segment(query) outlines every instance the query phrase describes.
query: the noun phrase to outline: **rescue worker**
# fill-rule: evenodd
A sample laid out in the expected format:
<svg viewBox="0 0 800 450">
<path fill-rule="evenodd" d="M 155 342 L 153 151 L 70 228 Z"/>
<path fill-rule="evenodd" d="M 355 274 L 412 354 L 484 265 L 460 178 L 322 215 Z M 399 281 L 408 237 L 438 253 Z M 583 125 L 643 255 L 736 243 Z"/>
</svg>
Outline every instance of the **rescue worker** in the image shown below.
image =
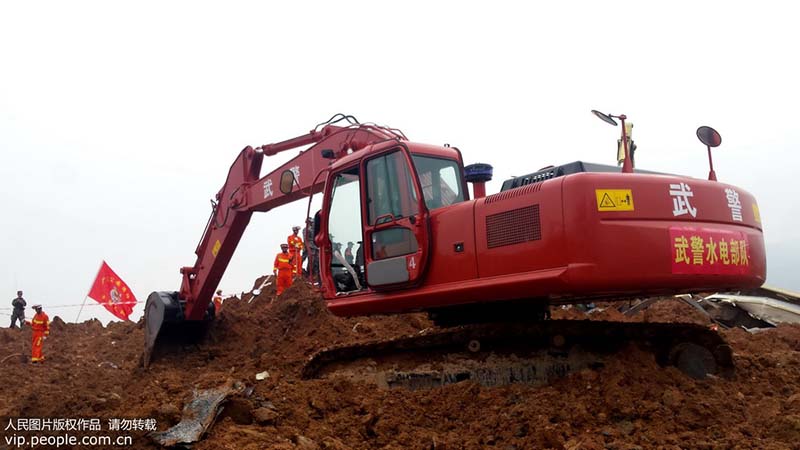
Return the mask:
<svg viewBox="0 0 800 450">
<path fill-rule="evenodd" d="M 281 244 L 281 253 L 278 253 L 275 258 L 273 270 L 273 274 L 276 278 L 276 285 L 277 295 L 280 296 L 284 290 L 292 285 L 294 269 L 293 257 L 289 252 L 289 244 Z"/>
<path fill-rule="evenodd" d="M 299 226 L 292 227 L 293 234 L 287 238 L 287 243 L 289 247 L 289 254 L 290 254 L 293 266 L 293 276 L 297 276 L 302 275 L 302 263 L 301 256 L 304 245 L 303 243 L 303 239 L 298 235 L 301 227 Z"/>
<path fill-rule="evenodd" d="M 347 262 L 352 266 L 354 263 L 355 259 L 353 253 L 353 248 L 354 244 L 353 242 L 349 242 L 347 243 L 347 247 L 345 250 L 344 257 Z"/>
<path fill-rule="evenodd" d="M 33 307 L 36 312 L 33 318 L 29 324 L 32 329 L 32 339 L 31 362 L 34 363 L 39 363 L 44 361 L 44 357 L 42 351 L 43 342 L 49 334 L 50 323 L 49 318 L 42 310 L 42 306 L 37 304 L 33 306 Z"/>
<path fill-rule="evenodd" d="M 219 315 L 221 311 L 222 305 L 222 291 L 217 289 L 216 293 L 213 298 L 213 301 L 215 309 L 215 315 Z"/>
<path fill-rule="evenodd" d="M 12 311 L 10 328 L 15 328 L 16 321 L 19 320 L 19 327 L 21 328 L 25 323 L 24 314 L 24 310 L 27 304 L 23 297 L 23 293 L 21 290 L 17 292 L 17 297 L 12 300 L 13 311 Z"/>
</svg>

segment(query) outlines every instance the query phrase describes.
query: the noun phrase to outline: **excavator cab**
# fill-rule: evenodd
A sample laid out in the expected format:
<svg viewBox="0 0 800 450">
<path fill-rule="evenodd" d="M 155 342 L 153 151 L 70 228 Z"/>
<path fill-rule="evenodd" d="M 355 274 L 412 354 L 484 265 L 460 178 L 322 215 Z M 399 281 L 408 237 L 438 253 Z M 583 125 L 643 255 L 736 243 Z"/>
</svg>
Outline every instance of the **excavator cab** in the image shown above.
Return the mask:
<svg viewBox="0 0 800 450">
<path fill-rule="evenodd" d="M 348 157 L 332 166 L 327 176 L 324 194 L 323 209 L 315 214 L 314 227 L 315 241 L 321 251 L 321 266 L 325 298 L 332 298 L 408 288 L 418 285 L 424 276 L 430 253 L 430 211 L 460 203 L 468 199 L 463 167 L 459 151 L 446 147 L 419 146 L 394 143 L 378 146 Z M 291 195 L 297 185 L 289 169 L 281 174 L 281 187 L 283 195 Z M 359 242 L 352 263 L 344 257 L 343 246 L 345 242 Z"/>
<path fill-rule="evenodd" d="M 429 260 L 432 241 L 430 223 L 431 211 L 461 203 L 467 199 L 463 165 L 458 150 L 447 147 L 424 146 L 417 144 L 394 143 L 383 148 L 369 149 L 331 168 L 326 185 L 320 230 L 316 235 L 317 243 L 322 250 L 322 265 L 329 272 L 327 287 L 338 296 L 403 289 L 418 285 L 422 281 Z M 352 270 L 337 251 L 338 244 L 349 241 L 360 243 Z"/>
</svg>

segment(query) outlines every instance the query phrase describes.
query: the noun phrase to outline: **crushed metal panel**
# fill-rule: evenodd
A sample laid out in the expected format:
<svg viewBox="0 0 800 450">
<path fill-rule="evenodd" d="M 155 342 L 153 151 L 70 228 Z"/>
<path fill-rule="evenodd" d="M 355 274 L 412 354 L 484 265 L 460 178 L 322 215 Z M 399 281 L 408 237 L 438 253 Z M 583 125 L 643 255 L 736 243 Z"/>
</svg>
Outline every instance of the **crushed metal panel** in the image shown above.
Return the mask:
<svg viewBox="0 0 800 450">
<path fill-rule="evenodd" d="M 783 300 L 800 306 L 800 293 L 794 292 L 789 290 L 766 285 L 762 285 L 762 286 L 752 291 L 742 292 L 740 293 L 746 295 L 763 296 L 779 300 Z"/>
<path fill-rule="evenodd" d="M 747 312 L 754 317 L 772 324 L 783 323 L 800 323 L 800 306 L 792 303 L 766 297 L 720 294 L 716 294 L 705 298 L 708 300 L 723 302 L 731 304 Z"/>
<path fill-rule="evenodd" d="M 241 392 L 245 388 L 243 384 L 229 379 L 224 385 L 218 388 L 194 391 L 192 400 L 184 406 L 181 421 L 170 429 L 160 432 L 155 432 L 148 434 L 155 442 L 163 446 L 187 445 L 199 441 L 206 432 L 213 424 L 220 411 L 220 407 L 230 395 Z"/>
</svg>

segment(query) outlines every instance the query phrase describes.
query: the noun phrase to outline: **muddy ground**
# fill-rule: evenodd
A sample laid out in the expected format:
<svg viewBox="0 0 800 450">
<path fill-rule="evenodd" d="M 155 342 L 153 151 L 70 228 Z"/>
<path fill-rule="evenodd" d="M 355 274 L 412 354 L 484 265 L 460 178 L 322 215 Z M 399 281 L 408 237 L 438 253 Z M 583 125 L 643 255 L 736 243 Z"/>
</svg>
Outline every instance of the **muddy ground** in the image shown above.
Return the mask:
<svg viewBox="0 0 800 450">
<path fill-rule="evenodd" d="M 781 449 L 800 448 L 800 326 L 783 326 L 752 335 L 740 329 L 721 331 L 734 350 L 736 373 L 732 379 L 713 378 L 697 381 L 672 368 L 660 368 L 651 354 L 632 347 L 610 359 L 602 369 L 577 372 L 546 386 L 514 385 L 487 388 L 466 381 L 426 391 L 382 390 L 362 382 L 342 379 L 304 380 L 298 376 L 304 361 L 318 349 L 332 345 L 390 338 L 416 333 L 432 326 L 424 314 L 346 319 L 330 316 L 318 296 L 304 283 L 297 283 L 275 302 L 272 285 L 256 298 L 230 299 L 204 343 L 171 346 L 146 372 L 139 367 L 143 338 L 142 324 L 113 323 L 104 328 L 97 320 L 71 325 L 54 318 L 50 338 L 45 343 L 46 364 L 39 366 L 24 364 L 14 355 L 1 365 L 0 417 L 6 429 L 9 417 L 40 418 L 100 418 L 104 423 L 113 418 L 154 418 L 161 431 L 175 424 L 194 389 L 219 386 L 228 380 L 237 380 L 252 388 L 231 398 L 214 425 L 194 449 L 500 449 L 721 449 L 736 448 Z M 610 308 L 588 316 L 574 309 L 553 311 L 557 318 L 708 323 L 698 312 L 677 301 L 664 301 L 630 319 Z M 0 329 L 0 359 L 29 348 L 29 332 Z M 133 448 L 158 448 L 142 431 L 122 433 L 134 437 Z M 269 378 L 256 382 L 255 373 L 267 371 Z"/>
</svg>

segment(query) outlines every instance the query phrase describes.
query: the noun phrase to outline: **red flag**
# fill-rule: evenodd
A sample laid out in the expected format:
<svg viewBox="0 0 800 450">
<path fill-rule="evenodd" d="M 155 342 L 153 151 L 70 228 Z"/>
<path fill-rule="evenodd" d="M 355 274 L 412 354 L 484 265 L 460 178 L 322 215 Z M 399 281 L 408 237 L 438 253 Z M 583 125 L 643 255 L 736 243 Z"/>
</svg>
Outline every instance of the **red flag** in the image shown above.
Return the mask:
<svg viewBox="0 0 800 450">
<path fill-rule="evenodd" d="M 137 300 L 125 282 L 121 280 L 111 268 L 103 260 L 103 262 L 88 296 L 104 306 L 110 312 L 117 317 L 123 320 L 127 320 L 132 311 Z"/>
</svg>

